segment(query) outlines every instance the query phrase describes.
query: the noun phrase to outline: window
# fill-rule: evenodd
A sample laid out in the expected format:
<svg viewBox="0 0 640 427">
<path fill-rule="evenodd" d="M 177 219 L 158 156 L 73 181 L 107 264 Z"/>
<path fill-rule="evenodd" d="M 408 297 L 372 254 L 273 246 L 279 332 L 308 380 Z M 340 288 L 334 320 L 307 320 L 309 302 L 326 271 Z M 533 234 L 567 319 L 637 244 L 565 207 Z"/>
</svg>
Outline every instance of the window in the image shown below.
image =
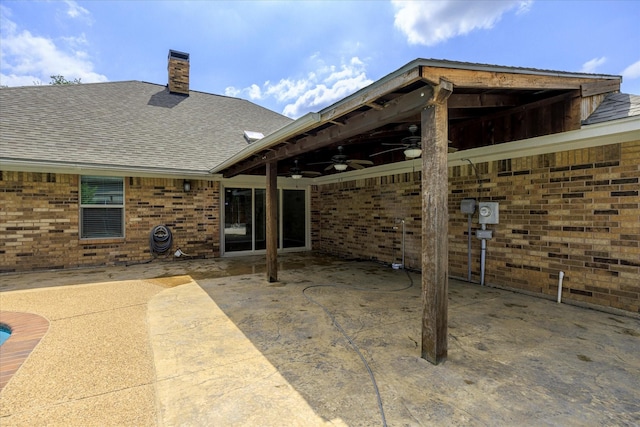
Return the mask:
<svg viewBox="0 0 640 427">
<path fill-rule="evenodd" d="M 80 187 L 80 235 L 82 239 L 101 238 L 113 238 L 124 237 L 124 179 L 117 177 L 82 176 Z"/>
</svg>

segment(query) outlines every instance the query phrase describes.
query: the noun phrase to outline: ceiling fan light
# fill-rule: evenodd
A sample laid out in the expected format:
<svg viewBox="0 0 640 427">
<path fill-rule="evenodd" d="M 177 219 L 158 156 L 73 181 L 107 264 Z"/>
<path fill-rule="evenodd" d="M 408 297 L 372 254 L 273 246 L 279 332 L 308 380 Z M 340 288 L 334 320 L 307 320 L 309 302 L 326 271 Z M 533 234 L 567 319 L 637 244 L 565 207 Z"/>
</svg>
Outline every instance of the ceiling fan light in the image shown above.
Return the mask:
<svg viewBox="0 0 640 427">
<path fill-rule="evenodd" d="M 302 174 L 295 173 L 291 175 L 291 178 L 296 179 L 300 179 L 302 178 Z"/>
<path fill-rule="evenodd" d="M 340 171 L 345 171 L 349 165 L 341 163 L 335 163 L 334 166 L 335 170 Z"/>
<path fill-rule="evenodd" d="M 405 150 L 404 149 L 404 154 L 407 158 L 411 158 L 410 159 L 419 157 L 423 151 L 419 148 L 415 147 L 410 147 Z"/>
</svg>

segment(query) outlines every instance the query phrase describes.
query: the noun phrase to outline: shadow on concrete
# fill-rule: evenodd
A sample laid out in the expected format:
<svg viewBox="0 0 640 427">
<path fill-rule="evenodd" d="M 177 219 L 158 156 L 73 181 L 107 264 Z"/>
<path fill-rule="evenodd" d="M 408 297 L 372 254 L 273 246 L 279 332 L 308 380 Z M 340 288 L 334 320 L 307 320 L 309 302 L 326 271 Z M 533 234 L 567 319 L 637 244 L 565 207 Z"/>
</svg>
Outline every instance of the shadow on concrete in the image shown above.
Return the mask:
<svg viewBox="0 0 640 427">
<path fill-rule="evenodd" d="M 419 275 L 367 262 L 347 262 L 334 259 L 318 265 L 309 264 L 300 269 L 284 270 L 279 283 L 268 284 L 262 274 L 198 280 L 198 284 L 251 343 L 324 420 L 341 420 L 351 426 L 392 425 L 634 425 L 640 420 L 640 394 L 636 382 L 640 375 L 640 354 L 637 350 L 640 336 L 640 322 L 634 319 L 556 303 L 507 291 L 451 280 L 449 296 L 449 358 L 443 365 L 434 366 L 420 358 L 421 324 L 421 295 Z"/>
</svg>

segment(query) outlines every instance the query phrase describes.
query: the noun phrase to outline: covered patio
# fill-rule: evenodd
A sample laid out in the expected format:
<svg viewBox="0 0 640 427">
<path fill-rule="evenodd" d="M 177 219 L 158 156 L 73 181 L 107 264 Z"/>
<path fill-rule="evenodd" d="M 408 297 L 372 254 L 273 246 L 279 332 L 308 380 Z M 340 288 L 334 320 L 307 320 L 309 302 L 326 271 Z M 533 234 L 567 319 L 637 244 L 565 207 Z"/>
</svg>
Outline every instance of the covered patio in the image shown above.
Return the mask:
<svg viewBox="0 0 640 427">
<path fill-rule="evenodd" d="M 420 211 L 409 215 L 419 223 L 420 261 L 422 299 L 420 344 L 422 357 L 435 365 L 447 359 L 448 351 L 448 279 L 451 275 L 449 257 L 449 167 L 473 162 L 461 153 L 466 150 L 497 145 L 580 129 L 582 115 L 593 111 L 605 94 L 620 89 L 620 77 L 561 72 L 425 59 L 416 59 L 381 79 L 317 113 L 309 113 L 266 137 L 250 142 L 250 146 L 210 170 L 226 179 L 246 175 L 265 175 L 265 221 L 266 277 L 271 282 L 278 282 L 278 174 L 298 178 L 337 174 L 351 169 L 362 170 L 369 166 L 387 166 L 408 161 L 413 162 L 413 171 L 419 170 L 419 187 L 409 194 L 419 197 Z M 380 215 L 371 215 L 360 231 L 365 237 L 369 229 L 389 227 Z M 342 236 L 339 232 L 337 237 L 326 238 L 324 244 L 334 248 L 340 243 Z M 341 224 L 324 221 L 324 229 L 348 229 Z M 317 240 L 313 247 L 324 252 L 331 252 Z M 475 169 L 478 186 L 482 187 L 479 172 Z M 322 180 L 314 180 L 310 184 L 320 186 Z M 459 153 L 454 162 L 449 153 Z M 318 203 L 330 203 L 330 197 Z M 525 197 L 529 194 L 523 189 L 521 194 Z M 496 216 L 491 223 L 498 224 Z M 504 200 L 502 195 L 494 200 Z M 374 259 L 374 253 L 366 259 Z"/>
<path fill-rule="evenodd" d="M 102 425 L 324 425 L 636 425 L 640 420 L 640 392 L 636 384 L 640 374 L 640 319 L 577 307 L 513 292 L 450 280 L 448 291 L 450 352 L 446 362 L 436 367 L 420 357 L 422 294 L 420 274 L 369 261 L 347 260 L 310 253 L 279 255 L 279 282 L 267 281 L 263 256 L 209 260 L 185 260 L 116 267 L 1 275 L 0 282 L 2 311 L 32 312 L 49 320 L 50 327 L 36 348 L 0 393 L 1 425 L 86 425 L 87 421 Z"/>
</svg>

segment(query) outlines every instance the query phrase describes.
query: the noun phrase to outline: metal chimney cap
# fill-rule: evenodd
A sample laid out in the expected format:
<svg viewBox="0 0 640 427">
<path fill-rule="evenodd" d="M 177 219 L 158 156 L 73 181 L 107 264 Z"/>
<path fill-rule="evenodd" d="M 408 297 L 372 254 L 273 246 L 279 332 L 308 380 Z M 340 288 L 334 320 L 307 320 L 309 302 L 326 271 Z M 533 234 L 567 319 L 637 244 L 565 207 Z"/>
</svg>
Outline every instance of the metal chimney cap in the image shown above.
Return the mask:
<svg viewBox="0 0 640 427">
<path fill-rule="evenodd" d="M 183 60 L 188 62 L 189 60 L 189 54 L 187 53 L 174 50 L 169 50 L 169 58 L 173 58 Z"/>
</svg>

